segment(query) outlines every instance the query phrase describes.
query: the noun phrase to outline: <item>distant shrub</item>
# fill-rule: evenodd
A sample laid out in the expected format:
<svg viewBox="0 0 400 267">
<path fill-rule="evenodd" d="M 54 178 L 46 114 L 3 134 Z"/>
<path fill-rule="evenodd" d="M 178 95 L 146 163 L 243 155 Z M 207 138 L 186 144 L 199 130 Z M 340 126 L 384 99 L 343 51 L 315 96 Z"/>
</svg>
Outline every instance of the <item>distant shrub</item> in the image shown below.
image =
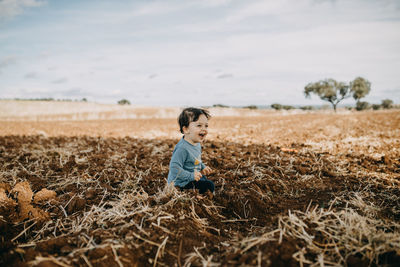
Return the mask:
<svg viewBox="0 0 400 267">
<path fill-rule="evenodd" d="M 300 109 L 303 110 L 314 110 L 314 107 L 312 106 L 301 106 Z"/>
<path fill-rule="evenodd" d="M 286 110 L 296 109 L 295 108 L 294 106 L 287 105 L 283 105 L 282 108 Z"/>
<path fill-rule="evenodd" d="M 373 110 L 377 110 L 381 109 L 382 106 L 379 104 L 372 104 L 372 108 Z"/>
<path fill-rule="evenodd" d="M 23 98 L 14 98 L 14 100 L 19 101 L 57 101 L 53 98 L 29 98 L 31 99 L 25 98 L 27 99 Z"/>
<path fill-rule="evenodd" d="M 295 109 L 295 107 L 293 106 L 287 105 L 283 105 L 276 103 L 272 104 L 271 103 L 271 108 L 275 109 L 276 110 L 286 109 L 285 110 Z"/>
<path fill-rule="evenodd" d="M 119 100 L 118 103 L 120 105 L 130 105 L 131 104 L 129 100 L 125 99 L 121 99 L 123 100 Z"/>
<path fill-rule="evenodd" d="M 259 108 L 255 105 L 248 105 L 250 106 L 246 106 L 243 108 L 254 110 Z"/>
<path fill-rule="evenodd" d="M 389 109 L 393 108 L 393 101 L 389 99 L 384 99 L 383 101 L 382 99 L 382 103 L 381 105 L 383 109 Z"/>
<path fill-rule="evenodd" d="M 82 98 L 81 100 L 76 99 L 60 98 L 54 99 L 56 98 L 52 98 L 48 97 L 50 98 L 13 98 L 13 100 L 20 101 L 39 101 L 56 102 L 87 102 L 87 100 L 86 98 Z"/>
<path fill-rule="evenodd" d="M 229 106 L 221 104 L 214 104 L 213 107 L 225 108 L 229 108 Z"/>
<path fill-rule="evenodd" d="M 356 104 L 356 110 L 360 111 L 369 109 L 370 107 L 371 109 L 371 105 L 367 102 L 363 101 L 358 101 Z"/>
<path fill-rule="evenodd" d="M 282 105 L 277 103 L 273 103 L 275 104 L 271 104 L 271 108 L 272 108 L 276 110 L 281 110 L 282 109 Z"/>
</svg>

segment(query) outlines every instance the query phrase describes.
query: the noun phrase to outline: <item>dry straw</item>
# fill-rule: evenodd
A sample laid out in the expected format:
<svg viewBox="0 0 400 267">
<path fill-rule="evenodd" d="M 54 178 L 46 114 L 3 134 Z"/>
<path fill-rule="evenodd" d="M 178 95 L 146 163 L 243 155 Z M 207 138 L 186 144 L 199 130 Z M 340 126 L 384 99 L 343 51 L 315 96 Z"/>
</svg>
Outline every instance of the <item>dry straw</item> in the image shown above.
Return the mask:
<svg viewBox="0 0 400 267">
<path fill-rule="evenodd" d="M 242 252 L 245 252 L 259 245 L 274 241 L 281 243 L 287 240 L 297 240 L 306 245 L 293 254 L 293 258 L 297 260 L 301 266 L 307 265 L 316 266 L 341 266 L 345 265 L 349 256 L 356 255 L 368 260 L 370 264 L 379 262 L 379 256 L 391 251 L 400 251 L 400 224 L 375 218 L 377 208 L 372 205 L 367 203 L 361 198 L 360 194 L 356 194 L 347 201 L 347 207 L 339 210 L 332 208 L 339 201 L 342 203 L 347 200 L 341 199 L 335 199 L 327 209 L 317 207 L 309 208 L 304 212 L 298 211 L 289 211 L 287 216 L 280 216 L 278 229 L 264 233 L 260 236 L 247 238 L 241 242 Z M 356 209 L 362 209 L 366 214 L 360 214 Z M 316 259 L 310 255 L 317 255 Z"/>
</svg>

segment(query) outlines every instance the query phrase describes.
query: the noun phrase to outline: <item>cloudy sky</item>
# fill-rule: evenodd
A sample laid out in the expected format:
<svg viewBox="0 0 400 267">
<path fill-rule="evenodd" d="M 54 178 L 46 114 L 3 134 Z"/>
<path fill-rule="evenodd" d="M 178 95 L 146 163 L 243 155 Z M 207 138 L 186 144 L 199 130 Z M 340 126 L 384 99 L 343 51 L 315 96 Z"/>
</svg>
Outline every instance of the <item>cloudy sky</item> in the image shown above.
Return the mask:
<svg viewBox="0 0 400 267">
<path fill-rule="evenodd" d="M 325 103 L 316 97 L 307 100 L 303 95 L 304 85 L 329 77 L 346 83 L 361 75 L 372 83 L 371 93 L 363 100 L 374 103 L 380 103 L 382 99 L 389 98 L 400 104 L 400 0 L 394 0 L 153 0 L 109 1 L 71 0 L 67 1 L 49 0 L 0 0 L 0 98 L 40 98 L 45 97 L 79 99 L 83 98 L 102 103 L 114 103 L 123 98 L 129 99 L 133 104 L 169 106 L 226 104 L 231 105 L 268 105 L 272 103 L 309 105 Z M 354 99 L 346 102 L 354 104 Z"/>
</svg>

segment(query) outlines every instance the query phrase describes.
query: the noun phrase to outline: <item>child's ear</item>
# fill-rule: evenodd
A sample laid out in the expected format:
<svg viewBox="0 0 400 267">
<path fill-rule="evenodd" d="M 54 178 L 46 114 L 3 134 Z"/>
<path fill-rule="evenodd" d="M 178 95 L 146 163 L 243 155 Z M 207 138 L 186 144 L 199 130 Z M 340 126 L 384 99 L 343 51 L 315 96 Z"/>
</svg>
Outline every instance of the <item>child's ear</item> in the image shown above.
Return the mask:
<svg viewBox="0 0 400 267">
<path fill-rule="evenodd" d="M 188 131 L 188 127 L 184 126 L 182 128 L 184 134 L 187 134 L 189 130 Z"/>
</svg>

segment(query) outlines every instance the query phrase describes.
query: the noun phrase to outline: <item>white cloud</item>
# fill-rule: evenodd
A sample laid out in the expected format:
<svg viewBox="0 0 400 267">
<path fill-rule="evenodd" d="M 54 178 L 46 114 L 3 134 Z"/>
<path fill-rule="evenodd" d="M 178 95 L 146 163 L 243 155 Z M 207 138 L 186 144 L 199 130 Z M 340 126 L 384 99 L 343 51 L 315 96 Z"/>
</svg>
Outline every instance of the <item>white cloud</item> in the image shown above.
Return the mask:
<svg viewBox="0 0 400 267">
<path fill-rule="evenodd" d="M 8 56 L 0 60 L 0 72 L 1 70 L 1 69 L 5 68 L 10 65 L 15 64 L 17 61 L 17 57 L 15 56 Z"/>
<path fill-rule="evenodd" d="M 1 0 L 0 3 L 0 19 L 8 19 L 16 16 L 22 13 L 23 13 L 24 9 L 28 8 L 37 7 L 42 5 L 46 3 L 44 1 L 36 0 Z"/>
<path fill-rule="evenodd" d="M 33 79 L 37 77 L 38 76 L 37 73 L 33 72 L 30 72 L 26 74 L 25 73 L 24 78 L 29 79 Z"/>
<path fill-rule="evenodd" d="M 232 2 L 232 0 L 186 0 L 184 1 L 158 1 L 146 2 L 142 5 L 134 9 L 134 15 L 144 16 L 151 15 L 161 15 L 188 9 L 192 9 L 191 11 L 195 10 L 199 8 L 213 8 L 222 7 L 226 6 Z"/>
<path fill-rule="evenodd" d="M 54 84 L 63 84 L 68 82 L 68 79 L 64 77 L 57 79 L 51 82 Z"/>
<path fill-rule="evenodd" d="M 155 1 L 153 2 L 148 2 L 144 5 L 138 8 L 134 11 L 133 15 L 143 16 L 154 15 L 166 14 L 167 13 L 173 12 L 180 9 L 180 5 L 170 5 L 172 4 L 165 2 L 167 1 Z M 184 5 L 183 2 L 182 5 Z"/>
<path fill-rule="evenodd" d="M 194 1 L 194 3 L 207 7 L 217 7 L 226 6 L 234 1 L 230 0 L 196 0 L 198 1 Z"/>
<path fill-rule="evenodd" d="M 224 73 L 219 75 L 218 74 L 217 79 L 223 79 L 232 78 L 235 76 L 232 74 L 228 73 Z"/>
<path fill-rule="evenodd" d="M 248 18 L 252 18 L 256 16 L 276 14 L 281 12 L 287 8 L 291 8 L 294 2 L 286 0 L 279 1 L 250 1 L 250 4 L 248 4 L 243 7 L 241 7 L 232 12 L 225 20 L 230 23 L 235 22 L 239 22 Z"/>
</svg>

